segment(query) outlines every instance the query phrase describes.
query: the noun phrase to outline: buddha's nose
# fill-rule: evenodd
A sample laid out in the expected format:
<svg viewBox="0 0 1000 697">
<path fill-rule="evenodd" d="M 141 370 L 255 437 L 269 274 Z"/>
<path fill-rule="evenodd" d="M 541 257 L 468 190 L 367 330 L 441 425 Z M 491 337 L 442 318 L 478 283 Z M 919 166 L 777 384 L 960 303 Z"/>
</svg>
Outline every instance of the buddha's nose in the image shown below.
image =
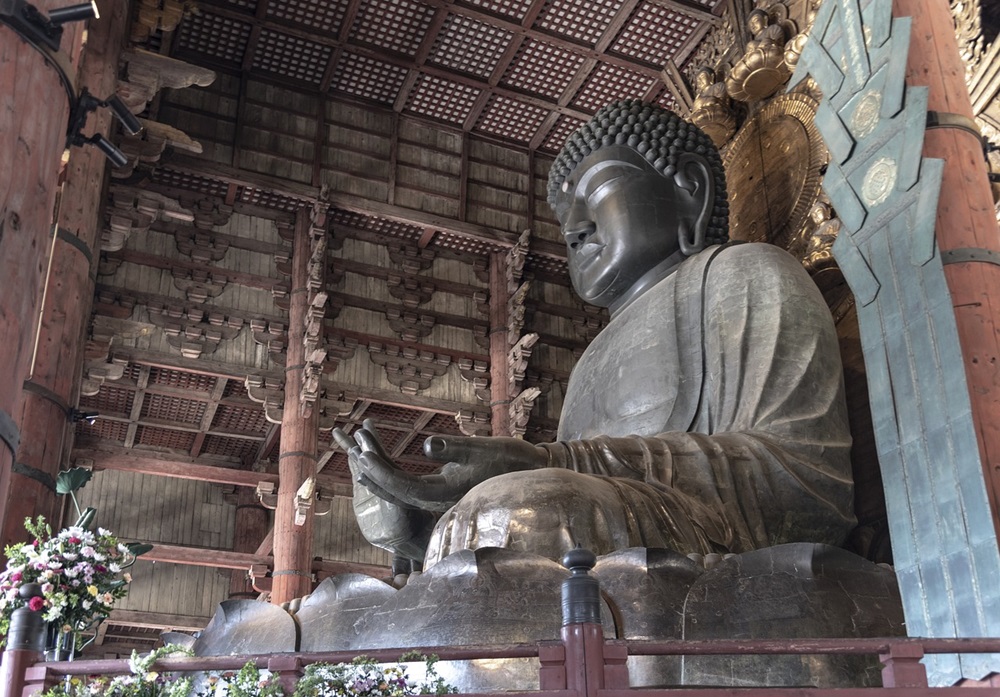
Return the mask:
<svg viewBox="0 0 1000 697">
<path fill-rule="evenodd" d="M 571 227 L 565 226 L 563 230 L 563 235 L 567 245 L 571 249 L 576 249 L 585 243 L 588 238 L 596 231 L 596 225 L 591 221 L 582 221 Z"/>
<path fill-rule="evenodd" d="M 562 233 L 567 245 L 571 249 L 576 249 L 586 241 L 596 230 L 596 226 L 593 220 L 587 215 L 586 207 L 581 205 L 574 205 L 568 211 L 562 226 Z"/>
</svg>

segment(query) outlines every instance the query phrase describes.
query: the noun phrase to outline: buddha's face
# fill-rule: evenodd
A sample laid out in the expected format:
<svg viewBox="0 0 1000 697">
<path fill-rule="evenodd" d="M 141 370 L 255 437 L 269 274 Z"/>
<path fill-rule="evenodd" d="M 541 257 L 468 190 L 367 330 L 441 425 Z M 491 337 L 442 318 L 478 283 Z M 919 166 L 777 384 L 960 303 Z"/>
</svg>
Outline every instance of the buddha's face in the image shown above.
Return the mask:
<svg viewBox="0 0 1000 697">
<path fill-rule="evenodd" d="M 748 26 L 751 32 L 755 35 L 764 30 L 769 25 L 769 19 L 767 14 L 765 11 L 758 9 L 754 9 L 750 14 L 748 18 Z"/>
<path fill-rule="evenodd" d="M 567 247 L 569 274 L 575 290 L 586 302 L 606 308 L 631 290 L 649 272 L 669 259 L 678 255 L 678 209 L 685 206 L 679 202 L 678 188 L 671 179 L 659 174 L 637 151 L 625 146 L 606 146 L 590 154 L 567 176 L 555 206 Z"/>
</svg>

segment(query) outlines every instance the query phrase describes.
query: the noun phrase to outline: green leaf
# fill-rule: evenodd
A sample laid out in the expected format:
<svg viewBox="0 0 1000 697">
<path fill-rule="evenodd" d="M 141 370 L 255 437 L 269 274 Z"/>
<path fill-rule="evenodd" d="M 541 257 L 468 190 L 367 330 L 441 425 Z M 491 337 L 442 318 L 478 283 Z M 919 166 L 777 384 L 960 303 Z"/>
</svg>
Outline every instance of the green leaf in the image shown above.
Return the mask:
<svg viewBox="0 0 1000 697">
<path fill-rule="evenodd" d="M 61 495 L 65 495 L 83 488 L 93 475 L 92 471 L 78 467 L 74 467 L 70 469 L 59 473 L 56 479 L 56 492 Z"/>
<path fill-rule="evenodd" d="M 136 557 L 140 556 L 152 550 L 153 549 L 153 545 L 147 543 L 134 542 L 130 543 L 127 543 L 126 546 L 131 554 Z"/>
<path fill-rule="evenodd" d="M 89 529 L 96 515 L 96 509 L 92 507 L 87 507 L 73 526 L 80 527 L 85 529 Z"/>
</svg>

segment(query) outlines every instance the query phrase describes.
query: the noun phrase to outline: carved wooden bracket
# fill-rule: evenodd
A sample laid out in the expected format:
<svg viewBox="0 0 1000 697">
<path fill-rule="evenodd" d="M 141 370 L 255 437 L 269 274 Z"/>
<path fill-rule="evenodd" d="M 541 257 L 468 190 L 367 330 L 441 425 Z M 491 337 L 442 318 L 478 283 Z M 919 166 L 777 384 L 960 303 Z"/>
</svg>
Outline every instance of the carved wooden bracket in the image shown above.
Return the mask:
<svg viewBox="0 0 1000 697">
<path fill-rule="evenodd" d="M 279 380 L 252 375 L 248 375 L 244 382 L 249 399 L 263 405 L 265 418 L 269 423 L 281 424 L 284 396 L 283 383 Z"/>
<path fill-rule="evenodd" d="M 588 305 L 584 305 L 584 311 L 590 316 L 586 317 L 574 316 L 572 320 L 574 331 L 579 338 L 589 343 L 593 341 L 605 325 L 600 308 Z"/>
<path fill-rule="evenodd" d="M 387 279 L 387 284 L 391 295 L 399 300 L 406 307 L 412 309 L 430 301 L 435 290 L 434 282 L 426 281 L 420 278 L 389 275 Z"/>
<path fill-rule="evenodd" d="M 519 237 L 518 242 L 507 251 L 505 268 L 507 281 L 507 292 L 513 295 L 518 291 L 518 287 L 523 277 L 524 265 L 528 255 L 531 230 L 526 228 Z"/>
<path fill-rule="evenodd" d="M 325 205 L 316 204 L 311 212 L 310 247 L 306 285 L 308 293 L 308 308 L 304 317 L 305 326 L 302 340 L 305 352 L 305 363 L 302 373 L 302 388 L 299 394 L 299 411 L 301 415 L 308 416 L 312 414 L 321 393 L 320 380 L 327 354 L 324 344 L 324 327 L 323 323 L 328 296 L 325 290 L 325 278 L 327 266 L 327 209 Z"/>
<path fill-rule="evenodd" d="M 413 342 L 430 334 L 436 322 L 433 316 L 411 312 L 401 312 L 395 308 L 388 308 L 385 314 L 390 326 L 403 340 Z"/>
<path fill-rule="evenodd" d="M 220 282 L 215 280 L 211 274 L 201 269 L 188 270 L 173 268 L 171 272 L 174 280 L 174 284 L 177 289 L 183 291 L 190 302 L 204 303 L 209 298 L 217 298 L 225 289 L 226 285 L 225 281 Z"/>
<path fill-rule="evenodd" d="M 256 343 L 266 347 L 272 360 L 283 365 L 285 361 L 285 352 L 287 345 L 287 327 L 281 322 L 269 322 L 263 319 L 250 319 L 250 326 L 253 338 Z"/>
<path fill-rule="evenodd" d="M 112 186 L 110 196 L 111 200 L 105 211 L 105 225 L 102 231 L 100 243 L 101 251 L 118 251 L 122 249 L 133 232 L 146 232 L 154 221 L 159 220 L 174 222 L 191 223 L 194 219 L 194 214 L 185 208 L 177 201 L 162 195 L 121 186 Z"/>
<path fill-rule="evenodd" d="M 536 333 L 529 333 L 520 338 L 510 350 L 508 357 L 510 394 L 516 394 L 521 390 L 521 386 L 524 380 L 528 362 L 532 352 L 532 348 L 537 342 L 540 336 Z"/>
<path fill-rule="evenodd" d="M 491 393 L 489 389 L 490 379 L 489 364 L 485 361 L 474 360 L 470 358 L 461 358 L 458 362 L 459 371 L 463 380 L 472 383 L 477 397 L 480 401 L 489 404 L 492 400 Z"/>
<path fill-rule="evenodd" d="M 489 264 L 488 260 L 481 258 L 477 258 L 473 263 L 473 270 L 476 277 L 479 281 L 485 284 L 489 284 L 490 280 Z"/>
<path fill-rule="evenodd" d="M 221 341 L 234 339 L 241 331 L 244 322 L 241 318 L 229 317 L 217 312 L 206 312 L 199 308 L 191 308 L 160 306 L 148 306 L 149 321 L 163 330 L 170 345 L 179 350 L 184 357 L 197 358 L 202 355 L 214 353 Z"/>
<path fill-rule="evenodd" d="M 429 387 L 433 379 L 445 374 L 452 360 L 450 356 L 408 348 L 382 344 L 378 342 L 371 342 L 368 346 L 369 354 L 373 362 L 383 367 L 390 383 L 400 388 L 401 392 L 412 395 Z"/>
<path fill-rule="evenodd" d="M 525 310 L 526 312 L 525 300 L 530 287 L 530 281 L 526 281 L 519 286 L 509 299 L 507 304 L 508 320 L 507 328 L 508 332 L 508 345 L 512 346 L 520 339 L 525 320 Z"/>
<path fill-rule="evenodd" d="M 233 207 L 225 204 L 212 197 L 204 197 L 193 201 L 182 196 L 181 203 L 191 210 L 194 216 L 194 227 L 204 230 L 210 230 L 216 227 L 228 224 L 234 211 Z"/>
<path fill-rule="evenodd" d="M 131 316 L 136 303 L 134 297 L 120 293 L 111 291 L 104 289 L 98 289 L 95 296 L 93 309 L 95 313 L 117 319 L 127 319 Z"/>
<path fill-rule="evenodd" d="M 101 233 L 100 246 L 102 251 L 117 251 L 122 249 L 131 235 L 135 231 L 146 233 L 157 215 L 148 211 L 155 205 L 152 200 L 144 202 L 146 211 L 139 209 L 139 199 L 129 190 L 113 190 L 111 204 L 105 210 L 105 225 Z M 156 207 L 157 213 L 160 208 Z"/>
<path fill-rule="evenodd" d="M 217 262 L 224 258 L 229 248 L 228 240 L 216 238 L 210 234 L 203 232 L 196 228 L 178 228 L 174 233 L 175 240 L 178 251 L 197 262 L 204 263 Z"/>
<path fill-rule="evenodd" d="M 146 41 L 151 33 L 158 31 L 171 32 L 177 27 L 185 15 L 194 7 L 195 3 L 183 0 L 139 0 L 137 10 L 136 18 L 132 25 L 130 38 L 133 43 L 138 43 Z"/>
<path fill-rule="evenodd" d="M 248 397 L 253 401 L 263 405 L 266 420 L 271 423 L 280 424 L 283 418 L 284 402 L 284 393 L 283 384 L 279 381 L 251 375 L 245 381 Z M 335 391 L 321 388 L 316 395 L 313 408 L 319 410 L 318 429 L 328 431 L 333 429 L 337 418 L 349 415 L 355 408 L 360 395 L 347 391 Z"/>
<path fill-rule="evenodd" d="M 388 244 L 389 258 L 404 271 L 409 274 L 416 274 L 430 268 L 436 255 L 431 249 L 420 249 L 414 245 L 398 244 Z"/>
<path fill-rule="evenodd" d="M 514 398 L 509 406 L 511 423 L 511 429 L 513 437 L 522 437 L 524 436 L 534 402 L 541 393 L 540 389 L 536 387 L 526 388 Z"/>
<path fill-rule="evenodd" d="M 491 436 L 490 416 L 488 412 L 475 411 L 469 410 L 461 410 L 455 415 L 455 419 L 461 432 L 468 436 Z"/>
<path fill-rule="evenodd" d="M 104 383 L 116 381 L 122 378 L 128 363 L 127 359 L 109 357 L 113 339 L 107 339 L 102 341 L 92 340 L 88 341 L 85 347 L 81 389 L 81 396 L 93 396 L 99 393 L 101 387 Z"/>
<path fill-rule="evenodd" d="M 180 89 L 195 85 L 205 87 L 213 83 L 217 75 L 214 71 L 139 48 L 123 51 L 121 60 L 125 65 L 125 79 L 119 80 L 117 94 L 135 115 L 143 112 L 151 101 L 162 88 Z"/>
</svg>

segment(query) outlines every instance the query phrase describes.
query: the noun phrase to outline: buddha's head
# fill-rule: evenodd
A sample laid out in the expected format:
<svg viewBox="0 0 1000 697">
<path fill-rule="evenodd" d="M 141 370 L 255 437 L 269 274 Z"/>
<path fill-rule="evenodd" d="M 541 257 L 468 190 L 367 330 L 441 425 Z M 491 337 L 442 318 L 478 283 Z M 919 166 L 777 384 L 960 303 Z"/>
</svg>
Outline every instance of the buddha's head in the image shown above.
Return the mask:
<svg viewBox="0 0 1000 697">
<path fill-rule="evenodd" d="M 697 72 L 695 78 L 696 93 L 702 93 L 716 82 L 716 77 L 715 72 L 711 67 L 703 66 Z"/>
<path fill-rule="evenodd" d="M 748 27 L 752 34 L 755 36 L 765 29 L 770 23 L 770 18 L 767 12 L 762 9 L 758 8 L 753 10 L 752 10 L 748 17 Z"/>
<path fill-rule="evenodd" d="M 728 204 L 726 198 L 724 169 L 717 150 L 708 136 L 667 109 L 637 101 L 623 101 L 600 110 L 592 120 L 571 135 L 549 171 L 548 200 L 559 219 L 566 244 L 570 278 L 577 293 L 588 303 L 610 308 L 613 313 L 666 276 L 687 257 L 728 240 Z"/>
</svg>

